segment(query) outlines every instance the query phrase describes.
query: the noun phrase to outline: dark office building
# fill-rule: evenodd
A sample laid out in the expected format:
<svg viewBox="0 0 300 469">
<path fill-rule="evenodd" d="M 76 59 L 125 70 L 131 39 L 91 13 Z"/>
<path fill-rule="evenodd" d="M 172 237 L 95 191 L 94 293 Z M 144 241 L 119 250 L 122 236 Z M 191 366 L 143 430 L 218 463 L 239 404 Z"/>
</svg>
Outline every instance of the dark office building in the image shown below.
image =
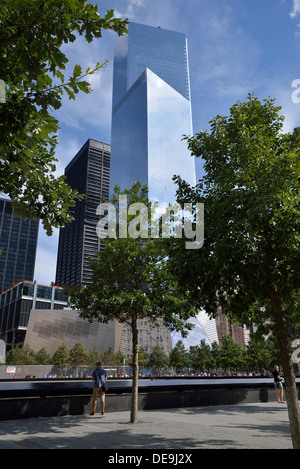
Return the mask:
<svg viewBox="0 0 300 469">
<path fill-rule="evenodd" d="M 85 199 L 77 202 L 74 208 L 74 220 L 63 228 L 60 229 L 57 263 L 56 278 L 56 285 L 61 285 L 65 284 L 71 286 L 90 283 L 91 275 L 88 258 L 95 258 L 101 247 L 99 239 L 96 232 L 96 228 L 100 217 L 96 215 L 97 206 L 104 200 L 109 198 L 110 156 L 110 145 L 91 139 L 89 139 L 68 165 L 65 170 L 66 180 L 69 185 L 80 193 L 86 195 Z"/>
<path fill-rule="evenodd" d="M 68 299 L 62 289 L 53 285 L 49 286 L 27 281 L 18 283 L 0 295 L 0 337 L 6 344 L 7 351 L 17 346 L 22 346 L 24 342 L 31 310 L 38 309 L 49 310 L 50 315 L 52 310 L 67 308 Z"/>
<path fill-rule="evenodd" d="M 12 203 L 9 199 L 0 198 L 0 250 L 3 252 L 0 255 L 0 293 L 11 287 L 17 282 L 24 280 L 33 281 L 36 255 L 39 223 L 30 219 L 24 220 L 14 215 L 14 211 L 12 207 Z"/>
</svg>

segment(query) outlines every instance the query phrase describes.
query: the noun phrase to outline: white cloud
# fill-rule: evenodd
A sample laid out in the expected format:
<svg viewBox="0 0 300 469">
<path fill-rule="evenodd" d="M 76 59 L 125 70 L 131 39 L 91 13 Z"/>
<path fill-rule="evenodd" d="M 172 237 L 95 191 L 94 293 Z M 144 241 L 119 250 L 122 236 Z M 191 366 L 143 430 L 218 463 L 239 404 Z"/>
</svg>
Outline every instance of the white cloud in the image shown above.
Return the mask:
<svg viewBox="0 0 300 469">
<path fill-rule="evenodd" d="M 58 137 L 59 143 L 57 147 L 55 156 L 58 161 L 56 164 L 56 171 L 55 175 L 58 176 L 64 174 L 65 168 L 69 162 L 73 159 L 76 154 L 85 142 L 80 141 L 75 138 L 71 138 L 67 136 L 62 132 L 59 132 Z"/>
<path fill-rule="evenodd" d="M 293 18 L 297 16 L 300 12 L 300 0 L 293 0 L 293 8 L 291 13 L 290 14 L 291 17 Z"/>
<path fill-rule="evenodd" d="M 292 83 L 286 77 L 286 85 L 284 87 L 282 82 L 278 83 L 274 82 L 270 89 L 273 96 L 276 96 L 276 100 L 275 105 L 278 105 L 282 107 L 281 111 L 278 113 L 284 117 L 283 132 L 289 133 L 293 132 L 294 128 L 299 125 L 300 119 L 300 103 L 294 103 L 292 99 L 292 94 L 295 89 L 292 87 Z"/>
<path fill-rule="evenodd" d="M 187 31 L 189 50 L 189 58 L 191 66 L 191 80 L 193 113 L 201 111 L 196 109 L 195 102 L 204 102 L 207 96 L 213 96 L 215 100 L 212 109 L 224 98 L 237 100 L 246 97 L 248 93 L 254 91 L 253 84 L 257 87 L 261 79 L 258 73 L 259 64 L 261 53 L 261 47 L 254 37 L 249 35 L 236 20 L 235 12 L 232 7 L 221 1 L 218 6 L 210 4 L 201 10 L 201 21 L 195 35 L 197 24 L 197 16 Z"/>
<path fill-rule="evenodd" d="M 65 94 L 62 101 L 62 107 L 56 112 L 56 116 L 60 124 L 74 131 L 81 130 L 85 127 L 91 128 L 91 133 L 88 137 L 92 137 L 96 130 L 102 127 L 106 128 L 110 126 L 111 116 L 112 73 L 112 61 L 109 61 L 105 68 L 99 70 L 92 75 L 89 75 L 84 79 L 91 84 L 92 93 L 88 94 L 81 92 L 76 95 L 75 100 L 71 100 Z M 80 37 L 73 44 L 69 44 L 64 47 L 63 51 L 69 59 L 68 69 L 65 75 L 65 79 L 72 74 L 72 71 L 75 64 L 81 65 L 83 74 L 89 66 L 92 71 L 98 62 L 104 63 L 107 57 L 112 57 L 112 41 L 106 41 L 101 38 L 90 44 L 87 43 L 84 38 Z"/>
<path fill-rule="evenodd" d="M 124 13 L 120 13 L 115 10 L 115 15 L 116 17 L 129 18 L 131 21 L 135 19 L 136 13 L 136 8 L 143 8 L 146 6 L 147 0 L 126 0 L 126 7 Z"/>
</svg>

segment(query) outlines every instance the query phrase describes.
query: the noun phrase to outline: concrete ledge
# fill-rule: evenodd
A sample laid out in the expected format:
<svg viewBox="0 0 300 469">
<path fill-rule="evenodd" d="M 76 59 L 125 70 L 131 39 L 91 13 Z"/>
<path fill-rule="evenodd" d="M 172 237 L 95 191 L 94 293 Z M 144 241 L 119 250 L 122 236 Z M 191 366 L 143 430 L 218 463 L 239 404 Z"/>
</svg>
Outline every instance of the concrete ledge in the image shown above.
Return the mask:
<svg viewBox="0 0 300 469">
<path fill-rule="evenodd" d="M 228 384 L 216 383 L 211 386 L 198 386 L 194 389 L 189 386 L 171 387 L 167 383 L 159 389 L 154 385 L 152 392 L 149 387 L 147 392 L 143 391 L 143 386 L 139 391 L 139 410 L 148 410 L 203 406 L 226 405 L 232 404 L 249 403 L 276 402 L 276 395 L 272 382 L 266 383 L 256 383 L 252 381 L 247 388 L 244 382 L 241 386 L 237 383 Z M 0 420 L 9 420 L 70 415 L 81 415 L 89 413 L 92 408 L 92 387 L 90 386 L 83 390 L 77 389 L 78 395 L 73 388 L 71 394 L 59 395 L 37 395 L 30 397 L 25 393 L 24 397 L 20 396 L 0 398 Z M 117 391 L 112 388 L 106 396 L 106 412 L 130 411 L 131 399 L 131 390 L 127 387 Z M 300 383 L 297 383 L 298 395 L 300 400 Z"/>
</svg>

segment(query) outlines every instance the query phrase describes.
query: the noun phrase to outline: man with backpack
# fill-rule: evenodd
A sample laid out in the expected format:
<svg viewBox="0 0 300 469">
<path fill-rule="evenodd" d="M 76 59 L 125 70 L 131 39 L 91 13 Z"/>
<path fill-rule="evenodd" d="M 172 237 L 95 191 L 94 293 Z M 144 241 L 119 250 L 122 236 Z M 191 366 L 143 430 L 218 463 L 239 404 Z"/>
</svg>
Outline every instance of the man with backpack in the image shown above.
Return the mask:
<svg viewBox="0 0 300 469">
<path fill-rule="evenodd" d="M 102 411 L 102 415 L 104 415 L 105 406 L 105 402 L 106 380 L 107 379 L 106 372 L 102 366 L 101 367 L 101 362 L 97 362 L 95 370 L 92 373 L 92 380 L 94 381 L 93 396 L 93 409 L 90 415 L 95 415 L 97 404 L 98 395 L 100 394 L 101 407 Z"/>
</svg>

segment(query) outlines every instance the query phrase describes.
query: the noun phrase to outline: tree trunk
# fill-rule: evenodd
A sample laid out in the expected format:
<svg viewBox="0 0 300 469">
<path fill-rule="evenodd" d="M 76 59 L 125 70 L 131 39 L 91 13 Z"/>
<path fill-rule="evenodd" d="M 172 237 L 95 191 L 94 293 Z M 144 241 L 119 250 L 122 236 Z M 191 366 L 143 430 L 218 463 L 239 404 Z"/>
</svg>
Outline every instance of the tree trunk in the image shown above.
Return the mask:
<svg viewBox="0 0 300 469">
<path fill-rule="evenodd" d="M 132 363 L 133 370 L 132 391 L 131 402 L 131 412 L 130 423 L 138 423 L 138 335 L 137 322 L 136 318 L 133 318 L 131 328 L 132 326 L 132 344 L 133 350 L 132 348 L 133 364 Z"/>
<path fill-rule="evenodd" d="M 290 349 L 288 328 L 285 316 L 281 304 L 280 297 L 276 291 L 272 290 L 271 295 L 271 300 L 272 312 L 275 325 L 275 330 L 278 342 L 283 368 L 285 384 L 285 389 L 288 411 L 293 447 L 295 449 L 300 449 L 300 415 L 299 404 L 296 385 L 292 359 Z"/>
</svg>

